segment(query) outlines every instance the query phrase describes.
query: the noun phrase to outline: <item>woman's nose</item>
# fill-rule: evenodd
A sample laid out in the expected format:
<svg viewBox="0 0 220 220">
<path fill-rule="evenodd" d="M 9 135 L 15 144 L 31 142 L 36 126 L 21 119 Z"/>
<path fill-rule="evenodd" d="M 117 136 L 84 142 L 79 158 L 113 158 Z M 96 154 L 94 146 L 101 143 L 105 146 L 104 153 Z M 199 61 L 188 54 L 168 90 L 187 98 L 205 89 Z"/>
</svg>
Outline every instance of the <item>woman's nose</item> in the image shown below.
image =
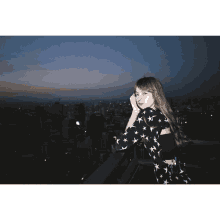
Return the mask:
<svg viewBox="0 0 220 220">
<path fill-rule="evenodd" d="M 141 99 L 141 97 L 137 97 L 136 100 L 138 103 Z"/>
</svg>

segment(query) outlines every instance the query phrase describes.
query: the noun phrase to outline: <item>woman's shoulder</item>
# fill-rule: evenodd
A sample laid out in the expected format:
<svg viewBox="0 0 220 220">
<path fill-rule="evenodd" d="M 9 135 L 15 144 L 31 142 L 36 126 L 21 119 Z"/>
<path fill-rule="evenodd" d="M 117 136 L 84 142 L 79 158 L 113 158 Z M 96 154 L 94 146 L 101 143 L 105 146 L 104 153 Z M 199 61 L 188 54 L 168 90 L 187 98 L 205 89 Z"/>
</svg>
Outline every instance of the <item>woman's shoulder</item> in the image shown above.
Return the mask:
<svg viewBox="0 0 220 220">
<path fill-rule="evenodd" d="M 158 109 L 147 108 L 142 111 L 142 115 L 145 119 L 146 118 L 147 123 L 149 123 L 156 126 L 157 125 L 162 125 L 167 122 L 168 122 L 168 121 L 164 114 Z"/>
<path fill-rule="evenodd" d="M 140 112 L 141 114 L 142 115 L 146 117 L 150 116 L 157 117 L 155 116 L 159 117 L 157 116 L 162 117 L 164 116 L 162 112 L 158 109 L 154 109 L 149 107 L 144 109 Z"/>
</svg>

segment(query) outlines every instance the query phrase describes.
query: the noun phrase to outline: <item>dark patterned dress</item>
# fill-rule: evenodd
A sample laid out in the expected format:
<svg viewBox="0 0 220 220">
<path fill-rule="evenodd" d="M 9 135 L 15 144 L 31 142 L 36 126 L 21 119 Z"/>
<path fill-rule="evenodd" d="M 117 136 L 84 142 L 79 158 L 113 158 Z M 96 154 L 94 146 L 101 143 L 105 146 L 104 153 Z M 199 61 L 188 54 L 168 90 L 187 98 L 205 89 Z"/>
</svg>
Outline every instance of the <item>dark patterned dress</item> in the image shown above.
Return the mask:
<svg viewBox="0 0 220 220">
<path fill-rule="evenodd" d="M 146 140 L 143 145 L 148 152 L 150 157 L 154 160 L 154 171 L 157 183 L 161 184 L 176 183 L 190 183 L 191 179 L 187 175 L 184 166 L 180 161 L 176 161 L 176 165 L 169 165 L 164 161 L 174 159 L 175 155 L 172 153 L 175 149 L 170 148 L 176 148 L 174 144 L 169 142 L 168 143 L 160 141 L 162 136 L 166 135 L 160 135 L 162 129 L 168 128 L 170 127 L 169 123 L 167 119 L 159 109 L 155 110 L 149 107 L 140 111 L 135 122 L 134 122 L 133 126 L 128 128 L 124 134 L 117 138 L 116 143 L 116 150 L 118 151 L 125 150 L 141 140 L 144 139 Z M 168 154 L 163 154 L 163 150 L 169 152 Z M 147 124 L 143 121 L 146 120 Z M 161 155 L 166 155 L 166 159 L 164 156 Z"/>
</svg>

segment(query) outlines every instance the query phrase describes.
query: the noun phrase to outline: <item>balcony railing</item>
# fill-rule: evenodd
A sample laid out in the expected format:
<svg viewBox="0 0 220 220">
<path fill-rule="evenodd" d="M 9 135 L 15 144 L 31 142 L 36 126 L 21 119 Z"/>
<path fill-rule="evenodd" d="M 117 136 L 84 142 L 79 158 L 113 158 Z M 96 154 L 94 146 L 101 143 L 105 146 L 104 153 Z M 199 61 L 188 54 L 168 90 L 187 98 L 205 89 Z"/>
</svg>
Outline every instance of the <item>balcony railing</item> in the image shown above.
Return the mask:
<svg viewBox="0 0 220 220">
<path fill-rule="evenodd" d="M 120 151 L 115 153 L 111 153 L 105 162 L 99 167 L 89 176 L 84 180 L 83 184 L 110 184 L 125 183 L 129 183 L 129 182 L 134 174 L 136 172 L 139 165 L 138 160 L 136 153 L 136 144 L 132 146 L 131 145 L 130 149 L 124 151 Z"/>
</svg>

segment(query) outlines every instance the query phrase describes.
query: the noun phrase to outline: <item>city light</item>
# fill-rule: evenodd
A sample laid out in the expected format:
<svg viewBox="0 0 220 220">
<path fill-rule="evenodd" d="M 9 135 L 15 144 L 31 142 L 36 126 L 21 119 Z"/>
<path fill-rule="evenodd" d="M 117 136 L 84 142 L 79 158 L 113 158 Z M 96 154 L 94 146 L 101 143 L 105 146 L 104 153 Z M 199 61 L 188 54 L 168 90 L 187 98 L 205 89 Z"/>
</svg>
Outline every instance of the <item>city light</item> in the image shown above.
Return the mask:
<svg viewBox="0 0 220 220">
<path fill-rule="evenodd" d="M 80 125 L 80 122 L 78 121 L 76 121 L 76 125 Z"/>
</svg>

